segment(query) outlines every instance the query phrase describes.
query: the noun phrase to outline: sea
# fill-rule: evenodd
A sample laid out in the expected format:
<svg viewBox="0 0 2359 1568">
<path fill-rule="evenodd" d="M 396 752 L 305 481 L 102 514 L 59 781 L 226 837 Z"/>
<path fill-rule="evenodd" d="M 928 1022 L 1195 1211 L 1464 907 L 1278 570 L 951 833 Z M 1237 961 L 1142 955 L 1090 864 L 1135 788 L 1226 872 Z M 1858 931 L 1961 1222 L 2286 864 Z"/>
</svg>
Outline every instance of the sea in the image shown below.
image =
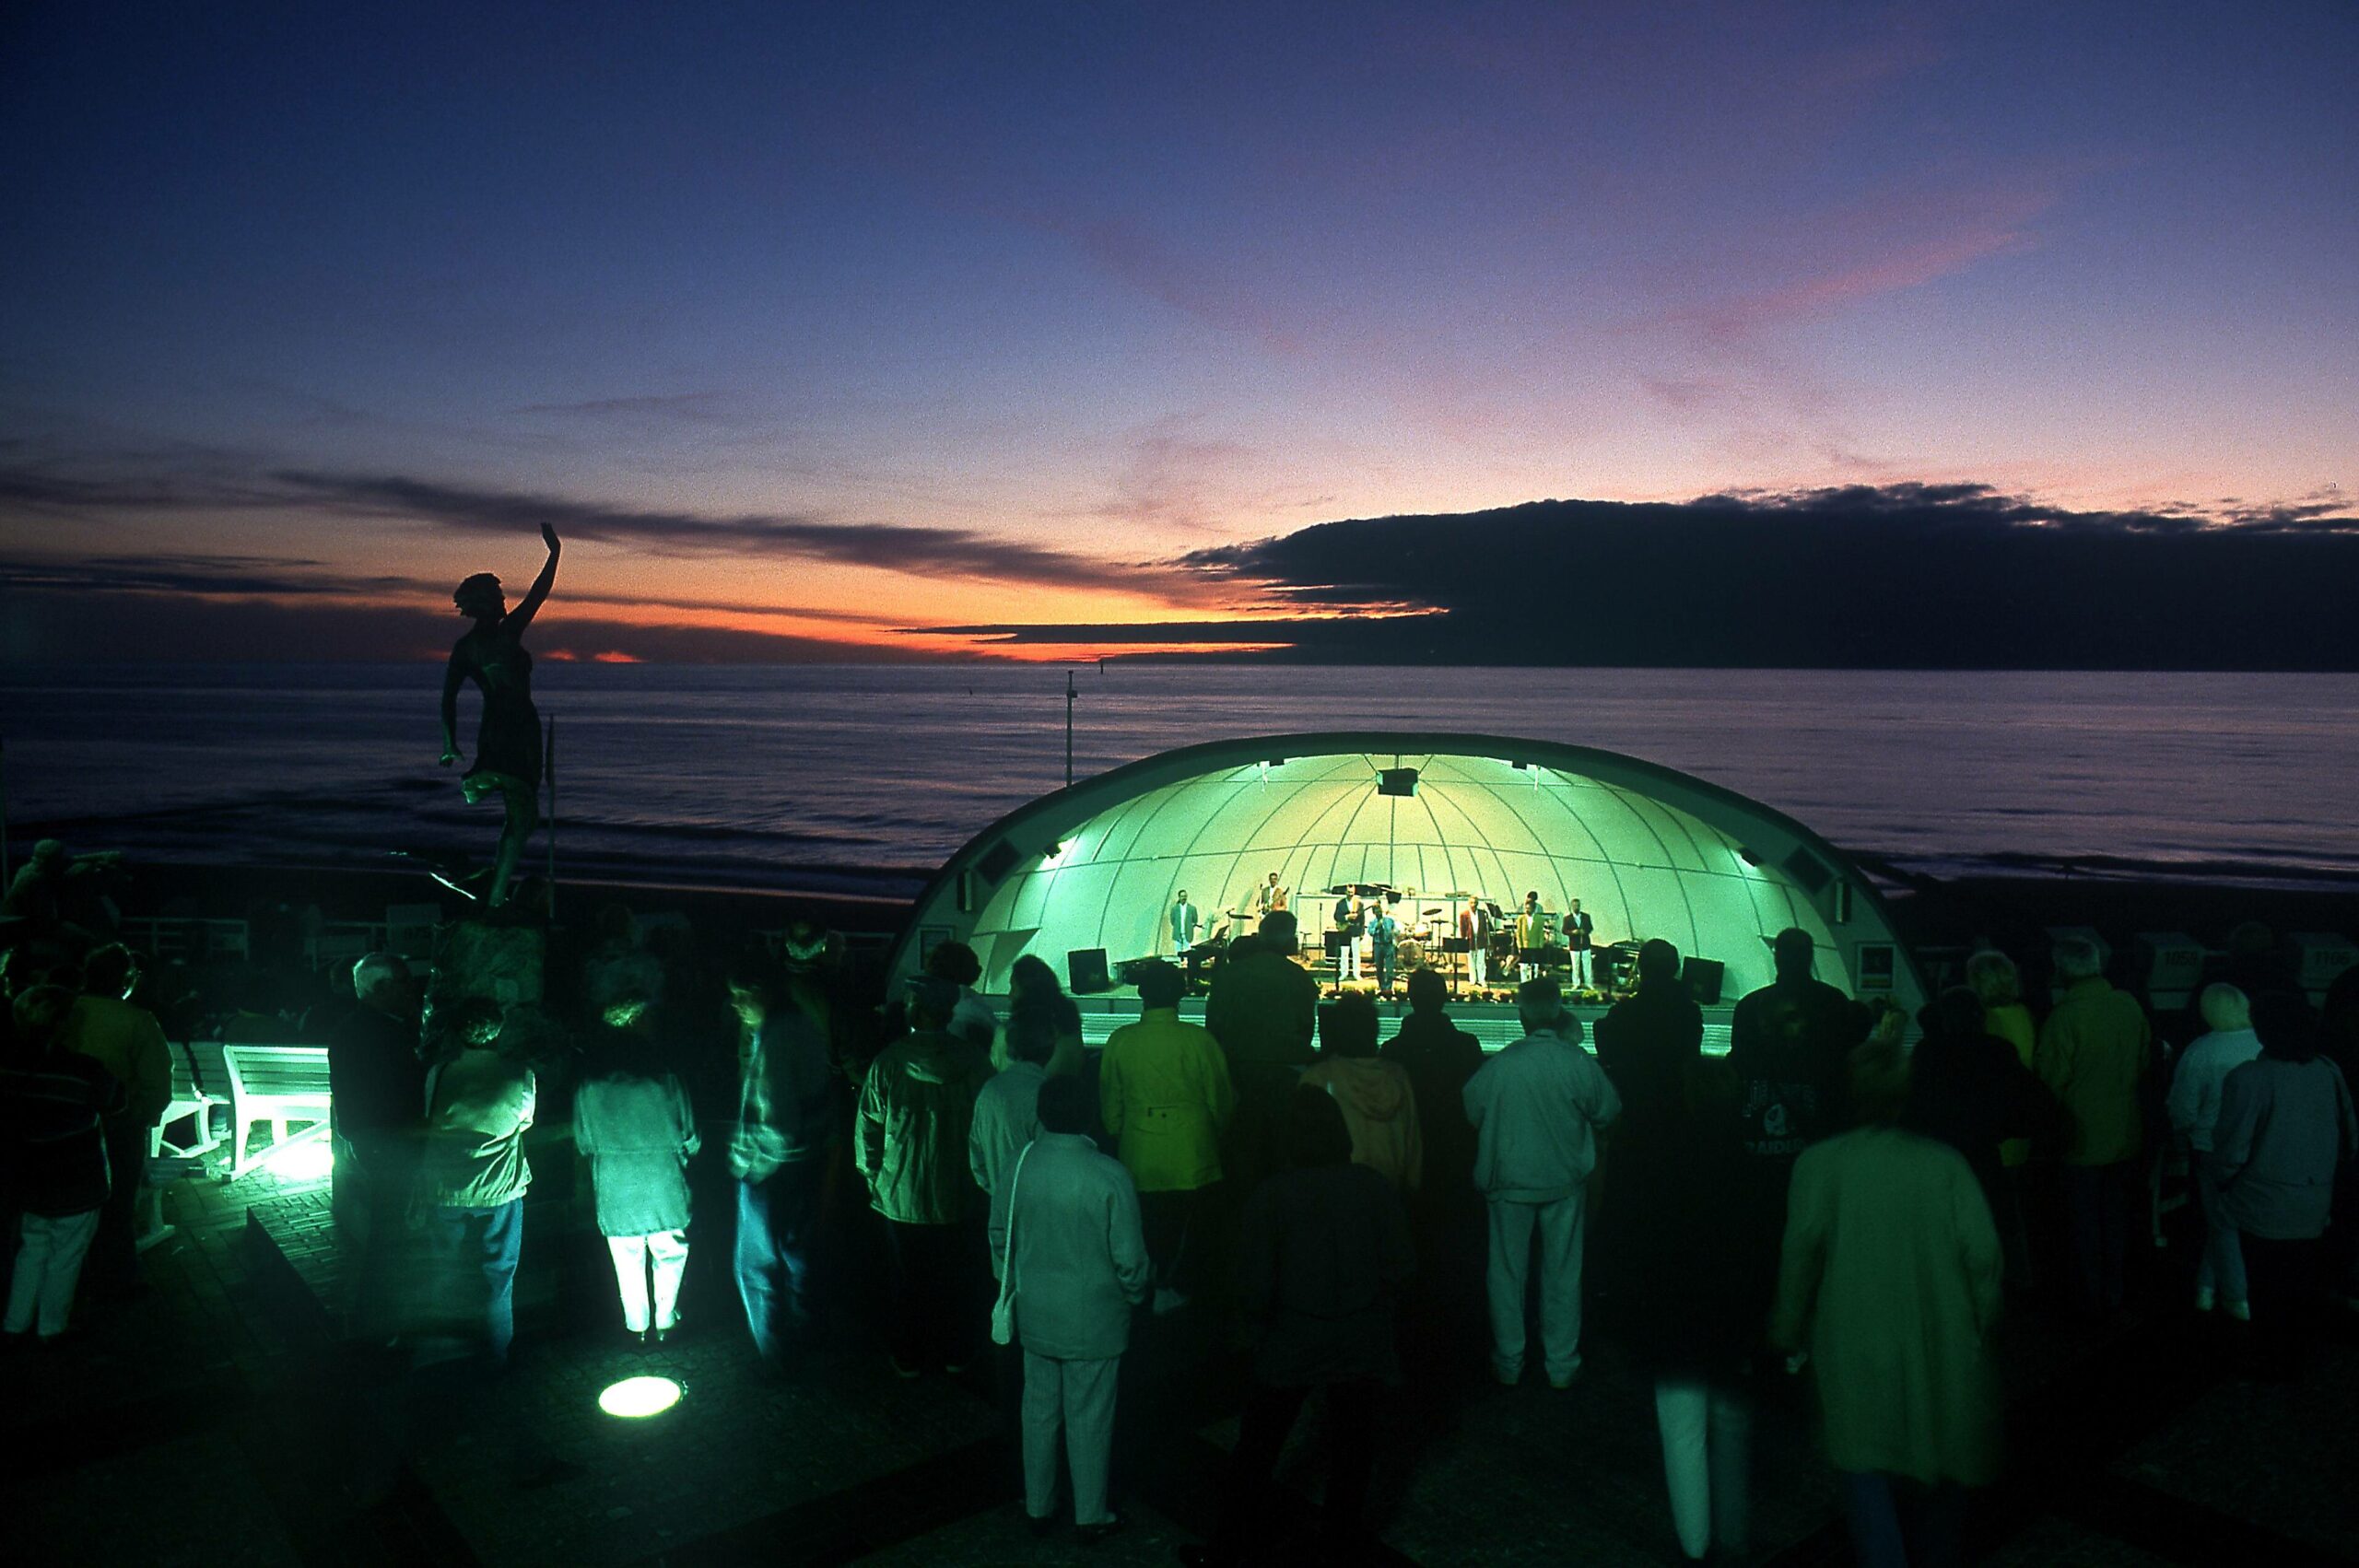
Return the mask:
<svg viewBox="0 0 2359 1568">
<path fill-rule="evenodd" d="M 1591 670 L 1176 664 L 716 667 L 544 663 L 535 671 L 537 703 L 554 722 L 559 875 L 677 885 L 909 895 L 960 846 L 1006 812 L 1065 782 L 1069 675 L 1072 769 L 1077 779 L 1169 748 L 1222 738 L 1331 730 L 1475 732 L 1603 747 L 1696 775 L 1787 812 L 1868 865 L 1907 875 L 2047 874 L 2320 886 L 2359 883 L 2359 677 L 2346 674 Z M 151 860 L 381 867 L 393 852 L 488 855 L 499 808 L 464 804 L 454 769 L 439 767 L 439 666 L 183 664 L 0 672 L 0 743 L 13 848 L 19 857 L 37 834 Z M 462 697 L 462 749 L 472 754 L 475 697 Z"/>
</svg>

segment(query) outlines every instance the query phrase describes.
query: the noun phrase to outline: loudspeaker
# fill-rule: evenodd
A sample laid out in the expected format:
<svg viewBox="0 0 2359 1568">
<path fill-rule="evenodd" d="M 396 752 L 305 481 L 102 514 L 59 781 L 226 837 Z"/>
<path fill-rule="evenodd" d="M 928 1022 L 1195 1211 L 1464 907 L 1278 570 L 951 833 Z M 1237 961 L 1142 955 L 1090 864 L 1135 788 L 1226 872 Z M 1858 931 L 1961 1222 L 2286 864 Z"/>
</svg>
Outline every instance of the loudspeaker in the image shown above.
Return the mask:
<svg viewBox="0 0 2359 1568">
<path fill-rule="evenodd" d="M 982 857 L 976 868 L 986 883 L 995 884 L 1004 878 L 1021 858 L 1011 843 L 1003 839 Z"/>
<path fill-rule="evenodd" d="M 1377 793 L 1380 796 L 1407 798 L 1414 796 L 1420 770 L 1413 767 L 1379 769 Z"/>
<path fill-rule="evenodd" d="M 1111 989 L 1107 949 L 1069 950 L 1068 956 L 1068 988 L 1074 994 L 1092 994 Z"/>
<path fill-rule="evenodd" d="M 1685 960 L 1683 970 L 1683 983 L 1691 999 L 1699 1005 L 1715 1005 L 1719 1001 L 1722 992 L 1725 966 L 1722 962 L 1691 956 Z"/>
</svg>

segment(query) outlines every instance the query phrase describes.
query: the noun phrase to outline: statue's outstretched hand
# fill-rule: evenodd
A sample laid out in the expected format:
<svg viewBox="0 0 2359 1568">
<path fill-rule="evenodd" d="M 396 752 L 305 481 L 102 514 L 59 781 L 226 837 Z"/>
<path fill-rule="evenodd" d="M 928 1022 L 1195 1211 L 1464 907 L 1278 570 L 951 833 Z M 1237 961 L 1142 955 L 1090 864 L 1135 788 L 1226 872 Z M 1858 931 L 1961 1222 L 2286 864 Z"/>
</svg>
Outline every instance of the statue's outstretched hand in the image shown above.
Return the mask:
<svg viewBox="0 0 2359 1568">
<path fill-rule="evenodd" d="M 552 524 L 545 522 L 541 526 L 541 535 L 549 550 L 554 553 L 559 549 L 559 539 Z"/>
</svg>

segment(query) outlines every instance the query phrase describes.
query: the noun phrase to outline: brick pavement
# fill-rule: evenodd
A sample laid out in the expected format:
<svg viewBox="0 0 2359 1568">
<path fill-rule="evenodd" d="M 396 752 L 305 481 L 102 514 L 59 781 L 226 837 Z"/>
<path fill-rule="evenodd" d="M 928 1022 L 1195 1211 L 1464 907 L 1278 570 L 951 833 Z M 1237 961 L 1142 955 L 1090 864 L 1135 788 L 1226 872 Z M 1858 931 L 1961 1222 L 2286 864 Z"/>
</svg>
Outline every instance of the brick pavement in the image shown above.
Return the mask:
<svg viewBox="0 0 2359 1568">
<path fill-rule="evenodd" d="M 518 1367 L 490 1403 L 372 1399 L 370 1370 L 333 1336 L 343 1261 L 321 1186 L 262 1176 L 230 1187 L 181 1182 L 164 1195 L 177 1235 L 143 1258 L 154 1289 L 143 1300 L 89 1312 L 79 1344 L 20 1355 L 7 1370 L 11 1466 L 0 1509 L 27 1559 L 170 1563 L 689 1563 L 874 1562 L 900 1565 L 1159 1562 L 1211 1522 L 1229 1421 L 1221 1376 L 1190 1381 L 1178 1396 L 1189 1411 L 1156 1420 L 1134 1401 L 1124 1457 L 1126 1533 L 1095 1549 L 1025 1532 L 1002 1411 L 987 1376 L 901 1382 L 857 1341 L 794 1386 L 758 1377 L 727 1302 L 690 1304 L 707 1322 L 655 1352 L 624 1347 L 603 1301 L 569 1312 L 563 1294 L 604 1286 L 554 1234 L 528 1238 Z M 2026 1318 L 2011 1324 L 2005 1347 L 2021 1459 L 2014 1479 L 1977 1504 L 1981 1562 L 2123 1568 L 2156 1563 L 2337 1561 L 2359 1541 L 2358 1433 L 2346 1415 L 2359 1388 L 2359 1348 L 2344 1334 L 2299 1386 L 2255 1386 L 2221 1374 L 2207 1324 L 2159 1305 L 2125 1330 L 2098 1337 Z M 1378 1491 L 1385 1561 L 1432 1564 L 1674 1562 L 1646 1386 L 1604 1338 L 1575 1390 L 1464 1388 L 1388 1435 Z M 1763 1413 L 1755 1506 L 1764 1561 L 1783 1568 L 1848 1560 L 1800 1396 Z M 677 1376 L 688 1391 L 681 1408 L 641 1426 L 602 1416 L 592 1401 L 609 1377 L 642 1368 Z M 355 1453 L 406 1422 L 410 1461 L 381 1502 L 354 1496 Z M 1286 1474 L 1306 1500 L 1317 1494 L 1305 1432 Z M 550 1202 L 533 1218 L 553 1232 L 568 1211 Z M 1138 1359 L 1178 1354 L 1147 1337 Z"/>
</svg>

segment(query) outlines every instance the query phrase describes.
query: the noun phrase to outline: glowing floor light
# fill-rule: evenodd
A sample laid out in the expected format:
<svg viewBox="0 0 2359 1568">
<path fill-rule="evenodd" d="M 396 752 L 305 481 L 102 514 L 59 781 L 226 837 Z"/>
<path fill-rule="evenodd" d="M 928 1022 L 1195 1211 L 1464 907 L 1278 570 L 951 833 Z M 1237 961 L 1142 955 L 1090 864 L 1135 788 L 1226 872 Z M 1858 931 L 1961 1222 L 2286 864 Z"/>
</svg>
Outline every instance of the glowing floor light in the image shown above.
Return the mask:
<svg viewBox="0 0 2359 1568">
<path fill-rule="evenodd" d="M 673 1379 L 652 1375 L 640 1375 L 624 1379 L 606 1387 L 599 1396 L 599 1405 L 607 1415 L 627 1419 L 643 1419 L 662 1413 L 675 1405 L 681 1397 L 681 1386 Z"/>
<path fill-rule="evenodd" d="M 265 1157 L 268 1169 L 282 1179 L 307 1180 L 327 1177 L 333 1173 L 334 1153 L 325 1138 L 313 1138 L 292 1142 Z"/>
</svg>

